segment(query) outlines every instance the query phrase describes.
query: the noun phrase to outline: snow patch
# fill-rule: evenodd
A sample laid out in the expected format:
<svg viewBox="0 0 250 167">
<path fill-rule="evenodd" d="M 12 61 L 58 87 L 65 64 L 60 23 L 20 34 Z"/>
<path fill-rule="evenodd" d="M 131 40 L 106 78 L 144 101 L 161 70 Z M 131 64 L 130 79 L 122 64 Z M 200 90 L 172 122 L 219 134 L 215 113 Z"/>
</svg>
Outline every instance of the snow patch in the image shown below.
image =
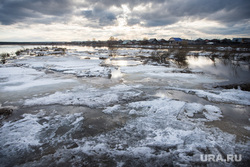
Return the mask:
<svg viewBox="0 0 250 167">
<path fill-rule="evenodd" d="M 220 117 L 223 117 L 222 114 L 221 110 L 217 107 L 215 106 L 209 105 L 205 105 L 204 108 L 207 112 L 204 113 L 205 117 L 209 120 L 219 120 Z"/>
<path fill-rule="evenodd" d="M 37 135 L 38 132 L 42 130 L 43 126 L 44 125 L 39 124 L 37 116 L 29 114 L 24 114 L 23 116 L 24 118 L 19 120 L 15 122 L 6 122 L 0 129 L 0 135 L 1 143 L 0 143 L 2 148 L 7 148 L 9 152 L 13 153 L 18 149 L 22 149 L 26 150 L 31 146 L 39 145 L 41 144 Z M 14 148 L 10 146 L 15 146 Z"/>
<path fill-rule="evenodd" d="M 250 126 L 244 126 L 245 129 L 249 131 L 250 131 Z"/>
<path fill-rule="evenodd" d="M 202 104 L 196 103 L 186 103 L 185 106 L 184 111 L 184 115 L 188 116 L 190 118 L 194 117 L 195 118 L 191 120 L 200 121 L 210 121 L 219 120 L 221 116 L 222 117 L 223 117 L 220 108 L 217 107 L 212 105 L 207 105 L 203 106 Z M 196 115 L 194 114 L 196 114 L 200 114 L 200 116 L 193 117 Z M 204 119 L 205 118 L 207 119 Z"/>
<path fill-rule="evenodd" d="M 116 111 L 119 110 L 120 106 L 121 105 L 115 105 L 111 107 L 107 107 L 105 110 L 101 111 L 107 114 L 111 114 Z"/>
<path fill-rule="evenodd" d="M 0 78 L 5 78 L 5 81 L 0 83 L 1 86 L 3 91 L 16 91 L 25 90 L 33 87 L 49 85 L 58 84 L 64 83 L 75 82 L 74 80 L 70 79 L 62 79 L 48 78 L 47 76 L 43 76 L 45 75 L 44 72 L 37 71 L 33 69 L 31 69 L 20 67 L 3 67 L 5 68 L 0 68 Z"/>
<path fill-rule="evenodd" d="M 185 112 L 186 110 L 185 115 L 187 115 L 189 117 L 193 117 L 195 113 L 203 112 L 201 111 L 204 109 L 203 105 L 202 105 L 198 103 L 187 103 L 185 106 Z"/>
<path fill-rule="evenodd" d="M 76 132 L 82 130 L 82 124 L 84 119 L 82 113 L 78 113 L 62 115 L 56 112 L 49 113 L 49 114 L 42 110 L 41 110 L 36 114 L 24 114 L 20 120 L 11 122 L 6 122 L 0 129 L 0 141 L 1 139 L 0 148 L 1 146 L 0 155 L 1 153 L 0 162 L 0 166 L 14 166 L 15 162 L 22 159 L 28 155 L 33 156 L 34 152 L 40 150 L 47 148 L 42 146 L 49 143 L 55 147 L 59 143 L 64 141 L 71 140 L 72 134 Z M 59 136 L 58 133 L 62 133 Z M 10 161 L 11 158 L 14 161 Z"/>
</svg>

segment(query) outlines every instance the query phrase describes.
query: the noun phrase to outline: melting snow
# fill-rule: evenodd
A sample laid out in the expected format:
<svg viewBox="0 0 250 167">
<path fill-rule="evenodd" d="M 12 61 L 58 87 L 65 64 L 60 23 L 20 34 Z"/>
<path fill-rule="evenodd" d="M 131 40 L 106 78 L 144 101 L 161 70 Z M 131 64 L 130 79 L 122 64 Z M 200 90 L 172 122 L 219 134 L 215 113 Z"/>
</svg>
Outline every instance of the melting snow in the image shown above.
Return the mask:
<svg viewBox="0 0 250 167">
<path fill-rule="evenodd" d="M 149 65 L 137 60 L 141 56 L 147 57 L 151 55 L 152 50 L 128 49 L 118 49 L 115 54 L 120 55 L 111 59 L 109 55 L 115 51 L 97 50 L 77 52 L 72 50 L 64 55 L 54 55 L 37 57 L 29 56 L 21 56 L 7 65 L 0 66 L 0 91 L 7 92 L 22 90 L 48 85 L 54 85 L 71 82 L 84 82 L 81 86 L 76 86 L 70 90 L 62 89 L 41 96 L 35 95 L 31 98 L 26 98 L 19 103 L 27 107 L 45 105 L 85 106 L 99 111 L 111 117 L 117 114 L 126 114 L 130 119 L 123 125 L 109 131 L 90 136 L 82 135 L 86 129 L 82 125 L 88 118 L 83 117 L 83 113 L 76 113 L 64 114 L 58 111 L 46 111 L 42 110 L 24 114 L 15 121 L 6 120 L 0 128 L 0 166 L 85 166 L 108 164 L 106 166 L 141 166 L 146 164 L 150 166 L 194 166 L 200 163 L 200 155 L 209 153 L 223 155 L 241 153 L 246 156 L 250 156 L 248 149 L 250 145 L 249 141 L 242 144 L 236 142 L 236 136 L 225 132 L 215 127 L 208 127 L 205 122 L 218 121 L 223 118 L 223 112 L 215 103 L 229 103 L 243 105 L 250 105 L 250 92 L 232 89 L 228 90 L 203 90 L 194 88 L 194 85 L 207 83 L 220 82 L 226 80 L 191 69 L 189 73 L 183 73 L 184 69 L 178 69 L 176 65 L 170 65 L 170 67 Z M 150 91 L 154 93 L 156 89 L 178 90 L 207 99 L 211 104 L 190 103 L 162 96 L 161 98 L 150 95 Z M 107 83 L 96 83 L 91 86 L 85 82 L 96 82 L 90 78 L 83 80 L 76 77 L 111 77 Z M 193 85 L 190 89 L 183 88 L 187 84 Z M 245 130 L 249 130 L 249 126 L 244 126 Z M 152 86 L 146 81 L 152 81 Z M 128 79 L 133 75 L 132 81 Z M 225 165 L 222 161 L 219 165 Z M 209 53 L 199 53 L 200 55 Z M 169 87 L 170 83 L 174 87 Z"/>
<path fill-rule="evenodd" d="M 166 89 L 178 90 L 183 91 L 190 94 L 194 94 L 198 96 L 199 97 L 204 98 L 210 101 L 215 102 L 231 103 L 236 104 L 246 105 L 250 105 L 250 92 L 244 91 L 237 89 L 230 89 L 228 90 L 224 89 L 220 91 L 214 90 L 206 90 L 190 89 L 176 88 L 170 87 L 166 87 Z"/>
<path fill-rule="evenodd" d="M 16 91 L 28 89 L 28 88 L 40 86 L 57 84 L 71 82 L 75 82 L 74 80 L 70 79 L 60 79 L 50 78 L 46 77 L 44 72 L 37 71 L 33 69 L 31 69 L 20 67 L 6 67 L 4 68 L 0 68 L 0 78 L 4 79 L 4 82 L 1 82 L 0 85 L 2 86 L 2 90 L 5 91 Z"/>
</svg>

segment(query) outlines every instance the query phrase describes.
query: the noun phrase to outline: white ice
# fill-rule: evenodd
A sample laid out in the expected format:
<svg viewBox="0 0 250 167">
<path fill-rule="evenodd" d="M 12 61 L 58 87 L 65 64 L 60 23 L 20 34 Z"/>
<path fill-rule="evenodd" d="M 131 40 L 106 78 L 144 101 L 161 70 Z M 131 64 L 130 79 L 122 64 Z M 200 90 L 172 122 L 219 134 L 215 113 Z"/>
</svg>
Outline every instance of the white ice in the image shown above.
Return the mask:
<svg viewBox="0 0 250 167">
<path fill-rule="evenodd" d="M 45 111 L 41 110 L 36 114 L 24 114 L 22 119 L 17 121 L 7 122 L 0 128 L 0 141 L 1 139 L 0 148 L 1 146 L 0 155 L 1 153 L 0 162 L 0 166 L 4 166 L 9 163 L 7 158 L 11 158 L 13 159 L 17 158 L 22 158 L 25 154 L 34 152 L 35 150 L 34 148 L 42 146 L 44 143 L 49 142 L 55 143 L 56 142 L 51 140 L 58 138 L 57 141 L 71 139 L 71 133 L 77 130 L 81 130 L 80 127 L 84 120 L 84 118 L 81 113 L 68 114 L 64 115 L 55 112 L 48 115 Z M 58 129 L 64 126 L 70 126 L 60 137 L 57 138 L 57 134 Z M 11 161 L 15 163 L 15 160 Z"/>
<path fill-rule="evenodd" d="M 98 57 L 96 57 L 90 54 L 86 53 L 82 53 L 75 55 L 69 53 L 63 56 L 44 56 L 36 57 L 30 56 L 22 58 L 24 59 L 19 58 L 18 60 L 15 60 L 12 62 L 23 66 L 40 70 L 48 70 L 58 72 L 62 72 L 65 74 L 73 74 L 80 77 L 99 76 L 104 76 L 106 77 L 109 73 L 110 75 L 110 70 L 106 67 L 102 67 L 98 65 L 103 61 L 98 59 Z M 88 59 L 82 59 L 83 55 L 87 55 L 84 57 L 91 57 Z"/>
<path fill-rule="evenodd" d="M 34 105 L 47 105 L 52 104 L 73 105 L 84 105 L 90 107 L 101 107 L 109 105 L 115 104 L 124 100 L 132 100 L 132 99 L 140 96 L 142 92 L 133 87 L 129 87 L 125 85 L 120 85 L 109 89 L 105 89 L 101 91 L 95 88 L 86 87 L 82 87 L 76 88 L 75 89 L 71 91 L 61 92 L 57 92 L 53 94 L 39 98 L 27 99 L 24 104 L 33 106 Z"/>
<path fill-rule="evenodd" d="M 235 136 L 224 132 L 216 128 L 207 127 L 204 123 L 207 120 L 221 117 L 221 113 L 218 107 L 206 105 L 202 106 L 195 103 L 188 103 L 181 101 L 174 100 L 166 98 L 158 98 L 151 100 L 133 102 L 126 104 L 126 112 L 132 115 L 139 113 L 142 115 L 128 121 L 124 127 L 118 128 L 109 132 L 100 134 L 96 136 L 73 139 L 70 134 L 80 130 L 84 119 L 80 113 L 61 115 L 58 113 L 48 115 L 41 111 L 33 115 L 29 114 L 25 114 L 23 119 L 19 121 L 6 123 L 5 126 L 0 128 L 1 138 L 6 144 L 2 146 L 4 151 L 14 149 L 17 143 L 20 150 L 22 150 L 33 145 L 38 147 L 42 143 L 57 145 L 64 143 L 67 145 L 73 142 L 77 144 L 74 148 L 66 148 L 62 147 L 53 154 L 46 155 L 39 160 L 27 163 L 26 165 L 34 166 L 40 163 L 46 163 L 51 157 L 60 158 L 63 164 L 69 161 L 76 163 L 80 161 L 84 154 L 98 158 L 104 155 L 108 155 L 108 157 L 120 163 L 126 163 L 126 157 L 135 158 L 138 160 L 152 165 L 156 161 L 150 161 L 155 159 L 159 165 L 168 164 L 190 164 L 190 162 L 200 162 L 199 155 L 204 154 L 207 149 L 212 153 L 231 154 L 235 153 L 234 148 L 238 146 L 235 140 Z M 202 108 L 206 112 L 213 116 L 195 121 L 184 116 L 184 110 L 195 110 L 201 112 Z M 122 105 L 115 105 L 102 110 L 106 113 L 118 112 Z M 66 130 L 62 136 L 56 135 L 56 131 L 65 126 L 72 126 L 70 130 Z M 71 154 L 76 157 L 75 161 L 70 160 Z M 175 157 L 174 161 L 167 159 Z M 33 129 L 26 129 L 32 125 Z M 122 90 L 128 89 L 125 85 Z M 25 142 L 18 143 L 20 139 Z M 43 138 L 39 142 L 39 137 Z M 43 123 L 38 123 L 42 121 L 43 119 Z M 20 133 L 24 131 L 27 133 Z"/>
<path fill-rule="evenodd" d="M 34 69 L 31 69 L 23 67 L 2 67 L 4 68 L 0 68 L 0 77 L 2 81 L 0 84 L 1 86 L 0 90 L 5 91 L 16 91 L 28 89 L 34 87 L 58 84 L 70 82 L 75 82 L 74 80 L 70 79 L 62 79 L 50 78 L 46 76 L 44 72 L 38 71 Z"/>
<path fill-rule="evenodd" d="M 198 96 L 199 97 L 204 98 L 212 102 L 217 102 L 228 103 L 246 105 L 250 105 L 250 92 L 237 89 L 232 89 L 214 90 L 209 90 L 191 89 L 178 88 L 170 87 L 166 87 L 166 89 L 178 90 L 183 91 L 190 94 L 194 94 Z"/>
<path fill-rule="evenodd" d="M 94 157 L 94 160 L 104 158 L 108 160 L 112 160 L 118 164 L 131 165 L 127 162 L 137 165 L 137 163 L 160 166 L 166 165 L 183 166 L 187 165 L 192 166 L 194 162 L 200 163 L 200 155 L 208 152 L 212 154 L 232 154 L 237 153 L 237 149 L 247 153 L 249 143 L 240 144 L 236 142 L 236 136 L 225 132 L 217 128 L 205 124 L 209 122 L 222 119 L 223 113 L 216 103 L 228 103 L 246 105 L 250 105 L 250 92 L 232 89 L 228 90 L 217 90 L 185 89 L 186 83 L 193 85 L 208 83 L 219 82 L 223 80 L 201 73 L 184 73 L 175 67 L 144 65 L 140 62 L 131 59 L 127 62 L 120 57 L 110 61 L 107 50 L 99 51 L 94 51 L 88 52 L 76 52 L 68 53 L 64 56 L 24 57 L 20 60 L 12 61 L 23 67 L 0 67 L 1 90 L 7 91 L 27 89 L 44 84 L 58 84 L 62 82 L 75 82 L 76 78 L 72 79 L 59 78 L 55 79 L 44 74 L 46 69 L 64 75 L 73 75 L 85 77 L 96 76 L 106 76 L 111 73 L 114 78 L 124 78 L 117 83 L 111 80 L 112 86 L 104 86 L 100 83 L 96 83 L 97 86 L 82 85 L 69 90 L 63 90 L 37 97 L 25 99 L 22 105 L 30 107 L 48 105 L 65 105 L 86 106 L 97 110 L 111 117 L 115 114 L 123 113 L 128 115 L 129 119 L 126 124 L 109 131 L 92 136 L 86 136 L 76 137 L 72 134 L 84 132 L 83 124 L 85 120 L 82 113 L 63 114 L 55 111 L 51 113 L 41 111 L 30 114 L 25 114 L 16 121 L 5 122 L 0 129 L 1 151 L 0 164 L 7 163 L 8 159 L 20 159 L 37 148 L 43 156 L 31 161 L 27 162 L 22 166 L 36 166 L 57 165 L 69 163 L 77 166 L 79 162 L 87 162 L 86 157 Z M 155 92 L 154 88 L 158 89 L 177 90 L 190 94 L 194 94 L 209 101 L 214 103 L 207 105 L 186 102 L 165 97 L 157 97 L 147 94 L 148 88 Z M 116 50 L 118 54 L 134 58 L 146 52 L 148 57 L 151 51 L 132 50 Z M 101 66 L 103 61 L 97 58 L 100 56 L 107 59 L 109 65 L 119 66 L 119 68 Z M 147 80 L 154 81 L 151 87 L 147 86 Z M 128 81 L 130 75 L 135 75 L 132 83 Z M 172 81 L 173 87 L 168 87 L 167 81 Z M 52 151 L 45 148 L 57 148 Z M 182 82 L 182 88 L 178 88 Z M 135 83 L 138 79 L 139 84 Z M 246 131 L 249 127 L 245 126 Z M 72 143 L 76 146 L 71 147 Z"/>
</svg>

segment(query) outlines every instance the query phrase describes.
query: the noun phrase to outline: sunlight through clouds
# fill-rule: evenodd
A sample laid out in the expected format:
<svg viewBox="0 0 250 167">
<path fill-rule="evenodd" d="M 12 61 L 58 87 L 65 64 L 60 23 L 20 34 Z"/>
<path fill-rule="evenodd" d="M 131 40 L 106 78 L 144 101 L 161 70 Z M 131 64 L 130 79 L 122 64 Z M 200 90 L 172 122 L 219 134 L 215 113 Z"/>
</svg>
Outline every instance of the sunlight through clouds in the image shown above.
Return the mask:
<svg viewBox="0 0 250 167">
<path fill-rule="evenodd" d="M 2 0 L 0 8 L 0 41 L 74 41 L 78 40 L 82 41 L 95 38 L 97 40 L 106 40 L 111 36 L 121 39 L 143 39 L 144 37 L 161 39 L 162 38 L 178 37 L 191 39 L 204 38 L 210 39 L 217 38 L 246 37 L 250 35 L 249 17 L 250 13 L 249 9 L 250 5 L 250 1 L 246 0 L 223 0 L 219 1 L 215 0 L 208 1 L 200 0 L 189 0 L 181 1 L 161 0 L 151 1 L 147 0 L 139 1 L 130 0 L 126 1 L 120 1 L 106 0 L 102 1 L 94 0 L 87 0 L 83 1 L 77 0 L 13 0 Z"/>
</svg>

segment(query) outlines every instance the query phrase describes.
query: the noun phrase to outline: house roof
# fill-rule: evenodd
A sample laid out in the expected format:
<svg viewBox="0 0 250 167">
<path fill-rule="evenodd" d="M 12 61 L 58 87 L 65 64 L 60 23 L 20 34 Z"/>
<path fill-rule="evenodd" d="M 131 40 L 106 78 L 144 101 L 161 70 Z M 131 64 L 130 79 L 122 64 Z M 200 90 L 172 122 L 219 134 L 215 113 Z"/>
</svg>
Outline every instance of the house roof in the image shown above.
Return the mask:
<svg viewBox="0 0 250 167">
<path fill-rule="evenodd" d="M 173 40 L 178 42 L 183 40 L 180 38 L 170 38 L 170 40 Z"/>
</svg>

